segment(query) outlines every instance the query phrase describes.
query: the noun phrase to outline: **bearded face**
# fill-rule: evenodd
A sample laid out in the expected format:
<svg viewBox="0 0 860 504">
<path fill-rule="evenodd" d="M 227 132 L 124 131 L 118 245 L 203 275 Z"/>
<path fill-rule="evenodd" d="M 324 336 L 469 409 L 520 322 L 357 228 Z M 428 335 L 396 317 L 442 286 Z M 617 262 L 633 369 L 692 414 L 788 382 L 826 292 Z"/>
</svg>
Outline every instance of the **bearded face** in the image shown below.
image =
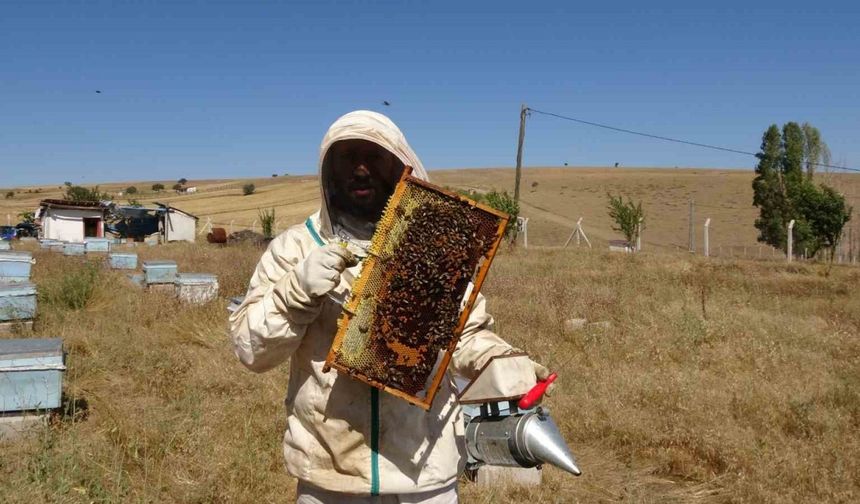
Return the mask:
<svg viewBox="0 0 860 504">
<path fill-rule="evenodd" d="M 328 153 L 330 203 L 340 211 L 370 222 L 377 222 L 381 216 L 387 201 L 393 192 L 404 166 L 394 155 L 382 147 L 372 142 L 363 140 L 343 140 L 332 145 Z"/>
</svg>

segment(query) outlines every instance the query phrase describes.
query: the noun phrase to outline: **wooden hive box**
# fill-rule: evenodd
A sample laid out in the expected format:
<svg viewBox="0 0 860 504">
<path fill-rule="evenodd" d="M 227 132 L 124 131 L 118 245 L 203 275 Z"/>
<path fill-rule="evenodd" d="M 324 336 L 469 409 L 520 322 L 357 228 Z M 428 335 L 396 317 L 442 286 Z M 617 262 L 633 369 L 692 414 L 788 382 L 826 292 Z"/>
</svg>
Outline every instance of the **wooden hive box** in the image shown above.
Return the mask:
<svg viewBox="0 0 860 504">
<path fill-rule="evenodd" d="M 0 322 L 14 321 L 19 320 L 26 320 L 34 318 L 36 309 L 36 290 L 35 285 L 29 282 L 0 282 Z"/>
<path fill-rule="evenodd" d="M 71 256 L 84 255 L 86 250 L 86 244 L 82 242 L 68 242 L 63 245 L 63 251 L 64 255 Z"/>
<path fill-rule="evenodd" d="M 33 261 L 32 252 L 16 251 L 0 251 L 0 282 L 25 282 L 29 280 Z"/>
<path fill-rule="evenodd" d="M 176 275 L 175 285 L 176 294 L 180 301 L 191 304 L 204 304 L 216 298 L 217 297 L 219 288 L 217 276 L 213 274 L 197 273 L 184 273 Z"/>
<path fill-rule="evenodd" d="M 34 410 L 48 410 L 60 407 L 62 394 L 62 376 L 65 369 L 62 342 L 60 338 L 42 339 L 0 339 L 0 412 L 4 413 Z"/>
<path fill-rule="evenodd" d="M 167 260 L 152 260 L 143 262 L 143 270 L 146 284 L 174 284 L 177 272 L 177 265 L 175 261 Z"/>
<path fill-rule="evenodd" d="M 109 254 L 109 264 L 112 269 L 128 269 L 133 270 L 137 268 L 138 256 L 134 253 L 126 253 L 114 252 Z"/>
<path fill-rule="evenodd" d="M 98 252 L 110 252 L 112 239 L 110 238 L 103 238 L 89 237 L 84 240 L 85 244 L 85 248 L 87 253 Z"/>
</svg>

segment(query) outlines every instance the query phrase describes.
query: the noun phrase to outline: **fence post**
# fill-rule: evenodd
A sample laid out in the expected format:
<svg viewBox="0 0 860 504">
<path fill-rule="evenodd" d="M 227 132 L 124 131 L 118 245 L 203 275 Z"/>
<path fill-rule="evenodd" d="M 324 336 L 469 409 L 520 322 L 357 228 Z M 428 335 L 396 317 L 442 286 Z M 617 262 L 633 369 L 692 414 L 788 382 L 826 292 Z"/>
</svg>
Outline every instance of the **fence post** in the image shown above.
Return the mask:
<svg viewBox="0 0 860 504">
<path fill-rule="evenodd" d="M 795 220 L 793 219 L 788 223 L 787 244 L 787 262 L 792 262 L 793 248 L 793 228 L 795 224 Z"/>
<path fill-rule="evenodd" d="M 230 233 L 232 236 L 234 229 L 234 220 L 231 220 L 229 226 Z"/>
<path fill-rule="evenodd" d="M 636 250 L 637 252 L 641 251 L 641 224 L 643 219 L 641 218 L 640 218 L 637 224 Z"/>
<path fill-rule="evenodd" d="M 255 219 L 252 223 L 252 231 L 256 233 L 257 219 Z"/>
<path fill-rule="evenodd" d="M 709 257 L 709 229 L 711 218 L 707 218 L 704 225 L 704 238 L 703 242 L 704 254 L 705 257 Z"/>
</svg>

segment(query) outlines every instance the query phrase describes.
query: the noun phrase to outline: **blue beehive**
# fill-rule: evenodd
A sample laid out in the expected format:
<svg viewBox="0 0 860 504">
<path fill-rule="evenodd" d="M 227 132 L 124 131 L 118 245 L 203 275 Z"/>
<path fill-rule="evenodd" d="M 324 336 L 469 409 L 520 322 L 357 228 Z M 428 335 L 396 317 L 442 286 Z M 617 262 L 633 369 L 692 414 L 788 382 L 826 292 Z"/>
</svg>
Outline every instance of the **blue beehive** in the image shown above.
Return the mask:
<svg viewBox="0 0 860 504">
<path fill-rule="evenodd" d="M 0 284 L 0 322 L 19 320 L 25 320 L 34 318 L 36 309 L 36 288 L 31 282 L 4 282 Z"/>
<path fill-rule="evenodd" d="M 116 269 L 137 269 L 137 254 L 131 253 L 121 253 L 115 252 L 110 254 L 109 259 L 111 268 Z"/>
<path fill-rule="evenodd" d="M 11 242 L 6 240 L 0 240 L 0 251 L 4 251 L 11 250 Z"/>
<path fill-rule="evenodd" d="M 143 261 L 143 270 L 145 277 L 146 284 L 174 283 L 177 271 L 177 266 L 176 261 L 164 260 Z"/>
<path fill-rule="evenodd" d="M 84 255 L 85 251 L 85 243 L 79 242 L 69 242 L 64 244 L 63 254 L 68 256 L 75 255 Z"/>
<path fill-rule="evenodd" d="M 0 340 L 0 413 L 33 410 L 44 410 L 57 408 L 61 405 L 62 389 L 62 374 L 65 369 L 62 342 L 60 338 L 42 339 L 10 339 Z"/>
<path fill-rule="evenodd" d="M 40 241 L 40 248 L 43 249 L 51 249 L 53 246 L 58 245 L 62 245 L 62 242 L 58 240 L 52 239 L 43 239 L 41 240 Z"/>
<path fill-rule="evenodd" d="M 111 238 L 105 238 L 89 237 L 85 239 L 85 247 L 87 253 L 94 252 L 109 252 L 111 248 Z"/>
<path fill-rule="evenodd" d="M 17 251 L 0 251 L 0 282 L 23 282 L 28 281 L 30 277 L 31 267 L 34 261 L 31 252 Z"/>
</svg>

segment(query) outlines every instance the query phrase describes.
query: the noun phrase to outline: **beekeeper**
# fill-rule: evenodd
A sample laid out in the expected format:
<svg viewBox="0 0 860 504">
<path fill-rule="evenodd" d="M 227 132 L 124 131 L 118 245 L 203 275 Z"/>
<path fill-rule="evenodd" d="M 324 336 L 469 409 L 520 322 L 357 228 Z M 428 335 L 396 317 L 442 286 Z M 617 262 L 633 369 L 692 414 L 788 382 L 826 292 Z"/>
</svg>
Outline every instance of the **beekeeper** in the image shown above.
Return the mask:
<svg viewBox="0 0 860 504">
<path fill-rule="evenodd" d="M 287 426 L 282 443 L 287 470 L 298 479 L 298 503 L 357 502 L 457 503 L 457 480 L 466 460 L 463 425 L 451 373 L 471 380 L 490 357 L 511 352 L 512 347 L 492 332 L 493 319 L 485 310 L 485 299 L 479 295 L 452 358 L 449 370 L 429 412 L 339 373 L 321 371 L 333 340 L 341 307 L 335 300 L 343 298 L 359 271 L 361 256 L 405 165 L 412 166 L 414 176 L 427 180 L 427 172 L 397 126 L 385 115 L 368 111 L 355 111 L 338 118 L 325 134 L 320 149 L 319 172 L 322 197 L 320 210 L 275 238 L 259 261 L 243 303 L 230 318 L 231 335 L 239 360 L 253 372 L 264 372 L 290 360 L 290 376 L 286 394 Z M 545 367 L 533 364 L 538 380 L 550 374 Z M 345 248 L 339 244 L 345 239 L 350 244 Z"/>
</svg>

